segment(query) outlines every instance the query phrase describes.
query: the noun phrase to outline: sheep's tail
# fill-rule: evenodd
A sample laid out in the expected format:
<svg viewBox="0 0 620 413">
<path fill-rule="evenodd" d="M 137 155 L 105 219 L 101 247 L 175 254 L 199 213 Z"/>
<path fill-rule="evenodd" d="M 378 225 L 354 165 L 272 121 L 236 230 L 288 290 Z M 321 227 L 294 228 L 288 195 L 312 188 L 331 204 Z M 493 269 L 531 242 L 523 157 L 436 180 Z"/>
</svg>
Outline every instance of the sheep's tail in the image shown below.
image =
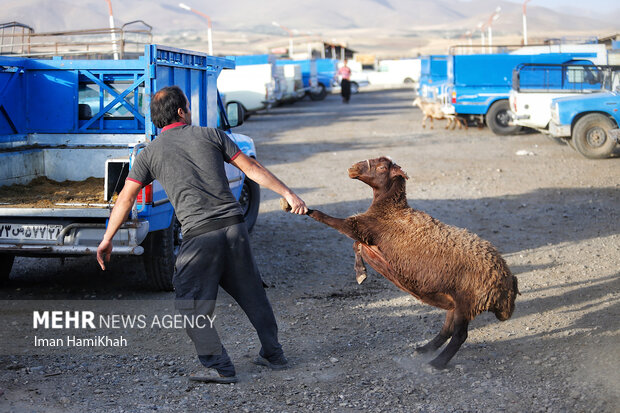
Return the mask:
<svg viewBox="0 0 620 413">
<path fill-rule="evenodd" d="M 514 311 L 516 295 L 520 295 L 518 287 L 518 282 L 517 277 L 508 272 L 507 282 L 499 295 L 499 298 L 496 302 L 493 311 L 499 321 L 506 321 L 511 317 Z"/>
</svg>

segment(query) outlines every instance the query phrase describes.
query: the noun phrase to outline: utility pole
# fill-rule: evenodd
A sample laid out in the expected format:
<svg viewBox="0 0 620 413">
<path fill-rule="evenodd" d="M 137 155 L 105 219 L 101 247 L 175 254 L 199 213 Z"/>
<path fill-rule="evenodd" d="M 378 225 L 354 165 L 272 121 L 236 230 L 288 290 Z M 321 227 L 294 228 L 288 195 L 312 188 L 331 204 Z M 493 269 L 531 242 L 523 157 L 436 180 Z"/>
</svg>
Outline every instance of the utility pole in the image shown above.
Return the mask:
<svg viewBox="0 0 620 413">
<path fill-rule="evenodd" d="M 104 0 L 107 2 L 109 11 L 109 25 L 111 32 L 111 39 L 112 43 L 114 60 L 119 60 L 118 46 L 117 41 L 115 29 L 115 25 L 114 20 L 112 7 L 111 0 Z"/>
<path fill-rule="evenodd" d="M 494 12 L 489 18 L 488 22 L 487 23 L 488 33 L 488 37 L 489 53 L 492 53 L 492 26 L 493 22 L 499 18 L 499 14 L 502 8 L 498 6 Z"/>
<path fill-rule="evenodd" d="M 526 9 L 526 4 L 532 0 L 524 0 L 523 5 L 523 16 L 522 14 L 523 22 L 523 43 L 524 45 L 528 45 L 527 34 L 527 26 Z"/>
<path fill-rule="evenodd" d="M 208 27 L 207 29 L 208 45 L 208 54 L 213 56 L 212 35 L 212 22 L 210 16 L 204 13 L 194 9 L 187 5 L 183 3 L 179 3 L 179 7 L 192 12 L 206 19 Z"/>
<path fill-rule="evenodd" d="M 485 27 L 484 23 L 480 22 L 479 22 L 477 26 L 477 27 L 480 31 L 481 35 L 481 53 L 485 53 L 485 38 L 484 31 Z"/>
</svg>

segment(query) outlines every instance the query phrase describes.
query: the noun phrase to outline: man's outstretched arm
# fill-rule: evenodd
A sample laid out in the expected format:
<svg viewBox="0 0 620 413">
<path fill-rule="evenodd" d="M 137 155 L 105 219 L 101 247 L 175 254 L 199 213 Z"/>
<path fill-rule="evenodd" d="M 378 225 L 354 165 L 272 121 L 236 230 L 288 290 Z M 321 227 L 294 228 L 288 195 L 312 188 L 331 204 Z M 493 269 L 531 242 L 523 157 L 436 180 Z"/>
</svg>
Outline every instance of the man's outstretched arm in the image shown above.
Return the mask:
<svg viewBox="0 0 620 413">
<path fill-rule="evenodd" d="M 231 163 L 238 168 L 248 176 L 252 180 L 260 185 L 265 187 L 283 196 L 288 202 L 291 207 L 291 212 L 297 214 L 303 215 L 307 213 L 308 209 L 304 201 L 300 198 L 272 173 L 256 160 L 242 153 L 240 153 Z"/>
<path fill-rule="evenodd" d="M 107 228 L 102 241 L 99 245 L 97 252 L 97 260 L 102 269 L 105 270 L 105 263 L 109 262 L 112 250 L 112 239 L 118 230 L 126 220 L 142 187 L 139 183 L 130 180 L 126 180 L 124 186 L 117 199 L 114 207 L 110 215 Z"/>
</svg>

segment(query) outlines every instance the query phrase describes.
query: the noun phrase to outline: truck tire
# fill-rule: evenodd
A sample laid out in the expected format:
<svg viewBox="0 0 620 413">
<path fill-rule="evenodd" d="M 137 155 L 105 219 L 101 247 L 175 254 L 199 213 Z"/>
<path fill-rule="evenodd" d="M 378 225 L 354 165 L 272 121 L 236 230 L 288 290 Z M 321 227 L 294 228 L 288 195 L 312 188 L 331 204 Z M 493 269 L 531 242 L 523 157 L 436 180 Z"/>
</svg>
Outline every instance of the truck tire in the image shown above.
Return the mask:
<svg viewBox="0 0 620 413">
<path fill-rule="evenodd" d="M 488 127 L 497 135 L 505 136 L 514 134 L 518 132 L 522 129 L 520 126 L 509 124 L 510 117 L 509 113 L 510 109 L 508 100 L 499 100 L 492 104 L 487 113 L 485 119 Z"/>
<path fill-rule="evenodd" d="M 239 202 L 241 206 L 246 224 L 249 232 L 251 232 L 257 220 L 260 201 L 260 187 L 258 184 L 247 177 L 245 177 Z"/>
<path fill-rule="evenodd" d="M 600 159 L 609 157 L 612 153 L 617 142 L 609 135 L 609 131 L 615 126 L 611 120 L 606 116 L 601 114 L 593 113 L 584 116 L 577 121 L 573 129 L 572 139 L 574 148 L 584 156 L 591 159 Z"/>
<path fill-rule="evenodd" d="M 352 81 L 350 84 L 351 94 L 357 94 L 359 91 L 359 86 L 357 82 Z"/>
<path fill-rule="evenodd" d="M 327 91 L 324 85 L 323 84 L 319 84 L 319 92 L 314 93 L 310 93 L 310 97 L 312 101 L 320 101 L 325 99 L 327 95 Z"/>
<path fill-rule="evenodd" d="M 174 270 L 175 262 L 182 239 L 180 229 L 180 225 L 174 215 L 170 228 L 162 230 L 150 232 L 142 244 L 144 251 L 142 258 L 144 263 L 146 273 L 149 284 L 152 289 L 158 291 L 173 291 L 172 279 L 174 274 Z"/>
<path fill-rule="evenodd" d="M 14 261 L 14 255 L 10 254 L 0 254 L 0 285 L 4 285 L 8 282 Z"/>
</svg>

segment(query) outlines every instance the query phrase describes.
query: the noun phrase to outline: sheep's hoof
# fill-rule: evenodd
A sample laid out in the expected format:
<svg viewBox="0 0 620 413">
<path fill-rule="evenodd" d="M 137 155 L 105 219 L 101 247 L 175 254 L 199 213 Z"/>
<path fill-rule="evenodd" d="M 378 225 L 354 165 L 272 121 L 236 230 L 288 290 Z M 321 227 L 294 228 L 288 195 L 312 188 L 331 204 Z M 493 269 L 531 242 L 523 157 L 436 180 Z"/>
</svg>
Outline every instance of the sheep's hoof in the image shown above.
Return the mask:
<svg viewBox="0 0 620 413">
<path fill-rule="evenodd" d="M 280 203 L 281 209 L 287 212 L 290 212 L 292 209 L 285 198 L 280 198 Z"/>
<path fill-rule="evenodd" d="M 427 344 L 417 347 L 413 350 L 417 353 L 423 354 L 428 353 L 435 351 L 439 348 L 438 346 L 434 345 L 433 340 L 432 340 L 427 343 Z"/>
<path fill-rule="evenodd" d="M 358 283 L 358 284 L 362 284 L 367 278 L 367 276 L 366 272 L 361 272 L 363 273 L 357 273 L 356 275 L 356 279 Z"/>
<path fill-rule="evenodd" d="M 439 358 L 436 358 L 430 362 L 429 363 L 432 367 L 438 370 L 442 370 L 446 368 L 447 364 L 447 362 L 445 362 L 438 357 Z"/>
</svg>

